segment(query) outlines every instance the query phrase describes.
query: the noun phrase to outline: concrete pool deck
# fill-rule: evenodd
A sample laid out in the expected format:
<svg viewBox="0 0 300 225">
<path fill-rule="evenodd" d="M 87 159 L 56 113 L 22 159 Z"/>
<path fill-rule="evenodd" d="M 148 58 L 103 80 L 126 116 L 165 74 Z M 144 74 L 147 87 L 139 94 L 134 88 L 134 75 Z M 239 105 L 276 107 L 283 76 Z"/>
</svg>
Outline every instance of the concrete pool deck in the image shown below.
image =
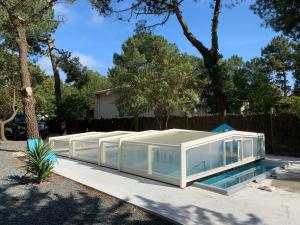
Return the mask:
<svg viewBox="0 0 300 225">
<path fill-rule="evenodd" d="M 278 188 L 271 192 L 262 191 L 253 186 L 248 186 L 231 196 L 225 196 L 191 186 L 183 189 L 156 181 L 128 174 L 114 170 L 83 162 L 59 157 L 56 165 L 54 171 L 58 174 L 115 197 L 121 199 L 182 224 L 202 224 L 206 225 L 225 224 L 234 224 L 253 225 L 257 224 L 272 225 L 300 225 L 300 194 L 295 192 L 291 192 Z M 273 157 L 274 160 L 289 161 L 300 160 L 293 158 Z M 265 180 L 264 183 L 268 184 L 273 180 Z"/>
</svg>

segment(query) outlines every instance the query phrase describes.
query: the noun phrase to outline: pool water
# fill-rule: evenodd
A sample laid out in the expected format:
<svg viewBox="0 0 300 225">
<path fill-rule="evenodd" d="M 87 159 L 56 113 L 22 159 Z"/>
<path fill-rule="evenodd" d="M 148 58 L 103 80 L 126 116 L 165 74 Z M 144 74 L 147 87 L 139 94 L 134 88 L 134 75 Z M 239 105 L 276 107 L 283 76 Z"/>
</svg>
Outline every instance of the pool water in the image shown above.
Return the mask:
<svg viewBox="0 0 300 225">
<path fill-rule="evenodd" d="M 272 163 L 269 161 L 264 160 L 260 160 L 260 161 L 253 162 L 233 169 L 229 171 L 224 172 L 209 178 L 203 180 L 197 181 L 201 184 L 212 186 L 223 189 L 227 189 L 235 185 L 248 181 L 257 176 L 275 168 L 279 166 L 278 164 Z"/>
</svg>

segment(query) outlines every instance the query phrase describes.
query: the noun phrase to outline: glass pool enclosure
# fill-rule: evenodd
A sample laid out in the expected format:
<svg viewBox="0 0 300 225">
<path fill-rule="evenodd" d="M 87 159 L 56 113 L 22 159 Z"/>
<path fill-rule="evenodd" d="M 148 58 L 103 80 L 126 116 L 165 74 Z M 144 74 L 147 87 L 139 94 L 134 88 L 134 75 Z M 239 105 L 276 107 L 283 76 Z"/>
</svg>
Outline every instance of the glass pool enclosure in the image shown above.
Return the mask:
<svg viewBox="0 0 300 225">
<path fill-rule="evenodd" d="M 60 155 L 89 162 L 121 171 L 149 178 L 179 186 L 183 189 L 190 182 L 230 169 L 264 158 L 265 151 L 264 144 L 264 135 L 259 133 L 236 131 L 231 131 L 223 133 L 175 129 L 161 131 L 149 131 L 137 132 L 117 131 L 104 133 L 102 132 L 94 132 L 50 138 L 49 141 L 56 152 Z"/>
</svg>

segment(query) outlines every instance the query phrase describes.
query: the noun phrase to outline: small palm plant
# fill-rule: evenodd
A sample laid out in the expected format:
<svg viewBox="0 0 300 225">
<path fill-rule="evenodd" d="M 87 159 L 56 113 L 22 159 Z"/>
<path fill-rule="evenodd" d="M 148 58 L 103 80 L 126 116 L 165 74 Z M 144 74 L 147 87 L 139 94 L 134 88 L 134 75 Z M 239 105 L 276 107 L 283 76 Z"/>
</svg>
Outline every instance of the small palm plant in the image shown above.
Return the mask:
<svg viewBox="0 0 300 225">
<path fill-rule="evenodd" d="M 35 145 L 32 150 L 28 147 L 25 154 L 25 158 L 24 160 L 25 162 L 26 174 L 30 173 L 36 177 L 37 183 L 41 183 L 49 178 L 51 174 L 54 167 L 53 160 L 49 157 L 52 152 L 52 147 L 48 144 L 43 142 L 40 138 L 35 144 Z"/>
</svg>

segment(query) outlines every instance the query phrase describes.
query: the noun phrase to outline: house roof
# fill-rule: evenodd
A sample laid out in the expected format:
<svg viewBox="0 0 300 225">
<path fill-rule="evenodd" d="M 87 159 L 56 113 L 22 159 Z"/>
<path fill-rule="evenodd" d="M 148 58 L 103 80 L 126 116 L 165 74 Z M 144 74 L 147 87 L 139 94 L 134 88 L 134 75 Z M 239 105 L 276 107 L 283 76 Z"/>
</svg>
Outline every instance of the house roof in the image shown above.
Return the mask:
<svg viewBox="0 0 300 225">
<path fill-rule="evenodd" d="M 106 89 L 94 92 L 95 95 L 107 95 L 112 93 L 116 88 L 108 88 L 110 89 Z M 130 87 L 130 85 L 126 85 L 125 87 Z"/>
<path fill-rule="evenodd" d="M 103 90 L 94 92 L 95 95 L 106 95 L 110 94 L 113 90 L 114 89 L 105 89 Z"/>
</svg>

